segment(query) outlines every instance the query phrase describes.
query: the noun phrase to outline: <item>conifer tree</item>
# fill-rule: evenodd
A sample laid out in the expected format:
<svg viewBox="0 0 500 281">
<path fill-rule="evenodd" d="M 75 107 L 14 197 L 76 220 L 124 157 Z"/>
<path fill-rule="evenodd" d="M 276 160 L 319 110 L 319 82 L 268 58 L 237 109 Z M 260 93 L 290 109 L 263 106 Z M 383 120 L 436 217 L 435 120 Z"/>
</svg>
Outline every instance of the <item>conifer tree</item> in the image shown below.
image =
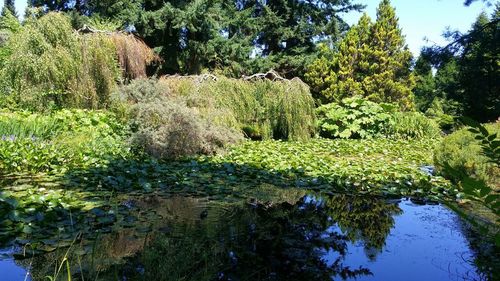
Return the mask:
<svg viewBox="0 0 500 281">
<path fill-rule="evenodd" d="M 398 23 L 398 19 L 395 13 L 395 9 L 391 6 L 389 0 L 382 0 L 377 10 L 377 20 L 371 29 L 371 37 L 369 49 L 370 53 L 369 57 L 370 67 L 368 76 L 364 81 L 364 88 L 367 98 L 376 102 L 390 102 L 399 104 L 404 109 L 413 108 L 413 101 L 412 90 L 415 84 L 414 79 L 410 68 L 412 60 L 412 55 L 407 46 L 403 35 Z"/>
<path fill-rule="evenodd" d="M 477 120 L 483 122 L 497 120 L 500 116 L 500 23 L 498 20 L 500 17 L 500 2 L 490 18 L 484 12 L 479 16 L 469 32 L 469 36 L 462 46 L 462 52 L 458 58 L 459 74 L 459 82 L 462 89 L 462 97 L 457 97 L 456 100 L 464 104 L 464 114 Z"/>
<path fill-rule="evenodd" d="M 14 16 L 17 18 L 18 17 L 17 12 L 15 8 L 15 1 L 13 0 L 4 0 L 4 5 L 2 9 L 1 15 L 4 16 L 6 15 L 7 11 L 8 11 Z"/>
<path fill-rule="evenodd" d="M 377 11 L 377 20 L 373 24 L 367 15 L 363 15 L 357 25 L 351 28 L 339 44 L 331 64 L 327 64 L 329 69 L 319 70 L 316 65 L 325 65 L 320 57 L 310 66 L 305 78 L 313 85 L 313 89 L 321 89 L 321 95 L 328 101 L 338 101 L 345 97 L 359 95 L 376 102 L 389 102 L 399 104 L 402 109 L 409 109 L 413 107 L 413 97 L 412 92 L 415 82 L 410 68 L 412 56 L 405 43 L 394 9 L 390 5 L 390 0 L 382 0 Z M 319 79 L 319 73 L 324 76 L 326 72 L 327 77 Z M 327 85 L 317 85 L 322 82 Z"/>
</svg>

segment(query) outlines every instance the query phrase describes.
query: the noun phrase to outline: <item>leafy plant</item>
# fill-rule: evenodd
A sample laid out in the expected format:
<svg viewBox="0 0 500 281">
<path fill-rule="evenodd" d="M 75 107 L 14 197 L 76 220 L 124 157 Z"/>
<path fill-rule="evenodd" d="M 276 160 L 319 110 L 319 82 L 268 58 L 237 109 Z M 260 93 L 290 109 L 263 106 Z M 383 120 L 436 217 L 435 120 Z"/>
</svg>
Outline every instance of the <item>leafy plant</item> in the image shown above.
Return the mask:
<svg viewBox="0 0 500 281">
<path fill-rule="evenodd" d="M 490 210 L 496 217 L 496 224 L 500 223 L 500 195 L 498 186 L 493 186 L 493 188 L 483 179 L 479 179 L 471 176 L 458 168 L 453 167 L 449 164 L 445 162 L 443 170 L 454 178 L 460 186 L 462 191 L 466 198 L 476 201 Z M 473 134 L 475 140 L 479 142 L 483 154 L 487 157 L 487 161 L 491 163 L 497 175 L 500 167 L 500 142 L 497 131 L 491 134 L 486 127 L 471 119 L 467 118 L 462 118 L 462 121 L 469 126 L 468 131 Z M 496 227 L 493 227 L 493 234 L 495 238 L 495 243 L 497 247 L 500 247 L 500 233 Z M 488 234 L 488 227 L 481 226 L 480 230 L 482 230 L 483 234 Z M 492 184 L 499 183 L 497 181 Z M 477 222 L 474 223 L 478 226 Z"/>
<path fill-rule="evenodd" d="M 463 128 L 445 137 L 441 143 L 436 148 L 434 155 L 434 162 L 437 168 L 454 181 L 460 181 L 462 175 L 466 175 L 477 180 L 481 180 L 494 186 L 498 189 L 500 181 L 500 168 L 489 160 L 489 158 L 483 153 L 482 144 L 482 140 L 478 140 L 475 135 L 466 128 Z M 482 133 L 494 134 L 500 132 L 500 123 L 495 123 L 484 126 Z M 456 173 L 446 174 L 450 169 L 446 167 L 450 167 L 454 170 L 459 171 L 459 177 Z M 474 132 L 478 131 L 475 128 Z"/>
<path fill-rule="evenodd" d="M 346 139 L 351 138 L 371 138 L 383 136 L 384 130 L 391 117 L 389 113 L 394 108 L 390 105 L 384 104 L 378 104 L 367 100 L 361 97 L 344 98 L 340 103 L 332 103 L 319 107 L 316 111 L 318 118 L 318 126 L 320 131 L 320 135 L 324 137 L 335 138 L 342 138 Z"/>
<path fill-rule="evenodd" d="M 385 131 L 387 135 L 392 137 L 409 139 L 410 138 L 435 138 L 441 135 L 441 130 L 438 124 L 433 120 L 427 117 L 419 112 L 394 112 L 391 116 L 390 120 L 387 125 Z"/>
<path fill-rule="evenodd" d="M 125 141 L 125 127 L 117 121 L 111 113 L 81 110 L 62 110 L 48 115 L 32 114 L 24 112 L 5 112 L 0 114 L 0 165 L 0 173 L 21 172 L 35 173 L 40 172 L 56 172 L 65 171 L 70 168 L 105 164 L 108 157 L 123 157 L 128 154 L 128 148 Z"/>
</svg>

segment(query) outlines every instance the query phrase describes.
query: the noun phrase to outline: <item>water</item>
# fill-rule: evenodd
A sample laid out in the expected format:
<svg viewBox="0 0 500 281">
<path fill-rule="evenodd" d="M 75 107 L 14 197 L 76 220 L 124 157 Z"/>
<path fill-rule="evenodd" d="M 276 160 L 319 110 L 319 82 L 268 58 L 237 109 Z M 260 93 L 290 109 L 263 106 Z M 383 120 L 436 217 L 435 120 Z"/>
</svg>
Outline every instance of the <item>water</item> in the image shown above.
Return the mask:
<svg viewBox="0 0 500 281">
<path fill-rule="evenodd" d="M 137 225 L 124 227 L 116 225 L 96 236 L 87 234 L 71 245 L 69 255 L 70 267 L 74 278 L 83 275 L 89 280 L 121 280 L 366 280 L 487 280 L 487 274 L 478 270 L 474 264 L 475 254 L 468 242 L 464 227 L 457 215 L 442 205 L 417 205 L 408 200 L 389 201 L 373 198 L 338 195 L 325 196 L 298 192 L 282 193 L 269 201 L 245 200 L 228 202 L 183 196 L 127 199 L 123 204 L 143 215 L 145 220 L 137 214 Z M 54 276 L 54 265 L 62 261 L 68 247 L 20 260 L 14 260 L 12 248 L 0 252 L 0 280 L 24 280 L 28 270 L 33 280 L 42 280 L 46 276 Z M 65 281 L 65 269 L 58 275 Z"/>
<path fill-rule="evenodd" d="M 463 233 L 462 224 L 455 214 L 445 207 L 438 205 L 416 205 L 408 201 L 403 201 L 398 206 L 403 210 L 403 214 L 395 217 L 395 224 L 386 240 L 385 245 L 381 251 L 367 254 L 363 246 L 355 243 L 349 243 L 348 249 L 349 253 L 346 257 L 345 264 L 369 268 L 373 275 L 360 277 L 356 280 L 405 280 L 409 281 L 432 280 L 480 280 L 481 278 L 472 264 L 474 260 L 474 254 L 469 247 L 467 239 Z M 326 257 L 327 261 L 331 255 L 335 256 L 335 253 L 328 253 Z"/>
</svg>

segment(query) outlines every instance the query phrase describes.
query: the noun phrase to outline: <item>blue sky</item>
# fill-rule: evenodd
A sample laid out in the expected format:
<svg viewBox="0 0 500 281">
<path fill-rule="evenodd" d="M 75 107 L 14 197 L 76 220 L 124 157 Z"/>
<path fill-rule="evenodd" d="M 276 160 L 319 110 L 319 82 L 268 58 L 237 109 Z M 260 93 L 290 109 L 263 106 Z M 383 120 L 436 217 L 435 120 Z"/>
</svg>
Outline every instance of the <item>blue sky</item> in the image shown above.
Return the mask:
<svg viewBox="0 0 500 281">
<path fill-rule="evenodd" d="M 391 0 L 392 6 L 396 8 L 396 13 L 399 18 L 399 23 L 406 38 L 407 43 L 414 55 L 418 55 L 422 46 L 430 45 L 434 42 L 440 45 L 446 45 L 446 41 L 442 36 L 444 30 L 448 27 L 454 30 L 457 29 L 463 32 L 468 31 L 479 14 L 484 11 L 490 15 L 493 11 L 495 7 L 489 7 L 481 1 L 477 1 L 467 8 L 463 4 L 464 0 Z M 380 0 L 357 0 L 356 2 L 367 6 L 364 11 L 375 21 L 376 16 L 376 9 Z M 343 17 L 349 24 L 355 24 L 363 13 L 350 13 Z M 424 40 L 425 36 L 429 39 L 429 44 Z"/>
<path fill-rule="evenodd" d="M 417 56 L 422 46 L 429 45 L 424 39 L 426 37 L 432 42 L 442 45 L 447 43 L 441 36 L 444 30 L 448 27 L 459 30 L 463 32 L 467 31 L 480 13 L 484 11 L 491 15 L 494 8 L 486 6 L 481 0 L 474 3 L 469 7 L 464 7 L 463 0 L 392 0 L 391 3 L 395 8 L 400 21 L 400 25 L 406 37 L 407 43 L 412 52 Z M 367 5 L 365 10 L 370 16 L 374 20 L 376 16 L 376 8 L 380 0 L 352 0 L 355 2 Z M 355 24 L 361 15 L 361 13 L 348 13 L 343 18 L 350 24 Z M 23 15 L 26 5 L 26 0 L 16 0 L 16 7 L 19 13 Z M 3 1 L 0 1 L 0 7 L 3 7 Z"/>
</svg>

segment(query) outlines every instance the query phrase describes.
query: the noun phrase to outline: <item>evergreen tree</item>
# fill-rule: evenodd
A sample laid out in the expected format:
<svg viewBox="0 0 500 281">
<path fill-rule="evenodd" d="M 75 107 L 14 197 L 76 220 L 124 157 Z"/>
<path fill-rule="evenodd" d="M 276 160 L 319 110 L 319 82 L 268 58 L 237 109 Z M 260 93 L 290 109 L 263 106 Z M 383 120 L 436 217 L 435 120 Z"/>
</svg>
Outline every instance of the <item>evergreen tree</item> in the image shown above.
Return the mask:
<svg viewBox="0 0 500 281">
<path fill-rule="evenodd" d="M 416 85 L 414 89 L 415 101 L 417 109 L 424 112 L 429 108 L 432 102 L 436 96 L 436 85 L 434 77 L 432 70 L 432 65 L 430 61 L 421 53 L 415 64 L 414 70 Z"/>
<path fill-rule="evenodd" d="M 463 45 L 463 51 L 458 60 L 459 68 L 459 77 L 460 85 L 463 90 L 462 97 L 457 97 L 457 101 L 464 103 L 464 114 L 482 122 L 489 121 L 493 121 L 500 117 L 500 23 L 498 20 L 500 17 L 500 4 L 497 4 L 495 11 L 490 20 L 485 13 L 480 15 L 469 33 L 469 37 Z"/>
<path fill-rule="evenodd" d="M 304 67 L 317 53 L 316 43 L 318 39 L 325 41 L 336 40 L 339 33 L 347 28 L 347 24 L 338 15 L 352 10 L 360 10 L 363 6 L 351 4 L 351 0 L 326 0 L 314 1 L 292 0 L 235 0 L 231 1 L 217 0 L 127 0 L 113 1 L 81 0 L 77 1 L 65 0 L 29 0 L 35 6 L 44 6 L 49 10 L 74 11 L 89 16 L 97 15 L 104 18 L 119 19 L 127 25 L 132 24 L 148 44 L 156 49 L 164 59 L 161 71 L 165 73 L 197 73 L 205 69 L 219 71 L 235 76 L 260 71 L 268 71 L 271 67 L 287 77 L 300 76 L 304 75 Z"/>
<path fill-rule="evenodd" d="M 15 1 L 13 0 L 4 0 L 4 5 L 1 14 L 2 16 L 6 16 L 6 13 L 9 12 L 14 16 L 17 18 L 18 16 L 17 12 L 15 8 Z"/>
<path fill-rule="evenodd" d="M 496 121 L 500 115 L 500 20 L 500 4 L 497 4 L 495 11 L 490 18 L 484 13 L 479 16 L 469 32 L 464 34 L 456 33 L 447 34 L 447 38 L 453 41 L 444 48 L 435 46 L 426 49 L 426 54 L 430 59 L 437 71 L 434 79 L 436 96 L 447 99 L 446 105 L 458 113 L 471 117 L 481 122 Z"/>
<path fill-rule="evenodd" d="M 346 35 L 338 45 L 336 53 L 331 64 L 324 64 L 325 58 L 319 57 L 309 68 L 306 78 L 313 85 L 313 89 L 321 89 L 320 95 L 328 101 L 338 101 L 347 96 L 359 95 L 376 102 L 386 102 L 397 103 L 404 109 L 413 108 L 413 97 L 412 90 L 414 86 L 414 78 L 410 70 L 412 56 L 406 45 L 400 29 L 396 15 L 388 0 L 384 0 L 380 3 L 377 13 L 377 21 L 372 24 L 368 16 L 363 15 L 357 25 L 351 28 Z M 318 68 L 319 64 L 324 69 Z"/>
<path fill-rule="evenodd" d="M 410 68 L 412 60 L 412 55 L 405 43 L 404 37 L 398 23 L 394 8 L 390 4 L 390 0 L 382 0 L 377 10 L 377 20 L 371 29 L 371 37 L 369 49 L 371 54 L 369 59 L 370 65 L 369 74 L 364 81 L 365 92 L 370 100 L 378 102 L 390 102 L 397 103 L 403 108 L 413 108 L 413 97 L 412 92 L 415 82 Z"/>
</svg>

